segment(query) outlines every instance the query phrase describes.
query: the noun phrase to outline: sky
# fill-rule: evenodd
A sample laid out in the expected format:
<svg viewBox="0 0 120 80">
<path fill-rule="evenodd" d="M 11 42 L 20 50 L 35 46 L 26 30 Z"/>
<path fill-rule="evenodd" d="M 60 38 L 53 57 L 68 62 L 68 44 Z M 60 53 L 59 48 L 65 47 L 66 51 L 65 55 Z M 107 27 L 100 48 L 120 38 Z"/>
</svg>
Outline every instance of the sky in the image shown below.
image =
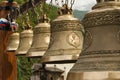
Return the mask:
<svg viewBox="0 0 120 80">
<path fill-rule="evenodd" d="M 91 10 L 92 6 L 94 6 L 96 4 L 96 0 L 75 0 L 75 2 L 73 6 L 73 9 L 82 10 L 82 11 Z M 55 0 L 53 0 L 53 4 L 55 5 Z M 59 1 L 59 4 L 61 4 L 61 0 L 57 0 Z M 47 0 L 47 3 L 51 2 L 49 1 L 51 0 Z M 69 1 L 71 0 L 67 0 Z"/>
</svg>

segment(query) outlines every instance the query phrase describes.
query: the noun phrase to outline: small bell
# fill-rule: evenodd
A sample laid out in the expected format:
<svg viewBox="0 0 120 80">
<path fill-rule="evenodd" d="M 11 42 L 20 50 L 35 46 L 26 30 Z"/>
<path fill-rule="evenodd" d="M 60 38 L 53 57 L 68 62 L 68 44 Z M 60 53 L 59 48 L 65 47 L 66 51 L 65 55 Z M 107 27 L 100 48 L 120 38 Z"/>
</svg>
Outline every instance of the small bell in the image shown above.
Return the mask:
<svg viewBox="0 0 120 80">
<path fill-rule="evenodd" d="M 32 57 L 30 58 L 35 57 L 39 57 L 43 56 L 47 49 L 49 44 L 50 38 L 50 27 L 49 20 L 46 15 L 47 14 L 44 14 L 42 19 L 40 19 L 40 23 L 37 25 L 35 27 L 33 31 L 34 36 L 33 37 L 33 41 L 31 47 L 28 52 L 26 56 L 26 57 L 30 57 L 28 58 Z"/>
<path fill-rule="evenodd" d="M 10 37 L 9 43 L 8 44 L 7 51 L 16 51 L 18 47 L 19 43 L 19 33 L 17 32 L 13 33 L 12 33 Z"/>
<path fill-rule="evenodd" d="M 7 51 L 16 51 L 19 45 L 19 33 L 17 32 L 18 30 L 18 25 L 14 20 L 11 24 L 11 26 L 10 26 L 13 32 L 10 37 L 9 43 L 8 44 Z"/>
<path fill-rule="evenodd" d="M 23 27 L 24 25 L 23 30 L 20 34 L 20 43 L 18 48 L 16 52 L 16 55 L 19 55 L 17 56 L 22 55 L 26 55 L 28 51 L 31 46 L 33 38 L 33 32 L 31 28 L 32 28 L 30 24 L 30 21 L 28 12 L 26 12 L 26 20 L 23 19 L 23 17 L 21 17 L 22 23 Z"/>
<path fill-rule="evenodd" d="M 16 52 L 16 55 L 25 55 L 30 47 L 32 43 L 33 33 L 34 32 L 30 29 L 26 30 L 23 30 L 20 34 L 20 43 L 18 48 Z"/>
<path fill-rule="evenodd" d="M 48 49 L 45 54 L 42 58 L 42 62 L 45 63 L 60 63 L 71 62 L 75 62 L 77 59 L 80 53 L 81 53 L 83 41 L 83 26 L 82 26 L 80 21 L 72 15 L 72 9 L 68 7 L 68 5 L 67 4 L 63 4 L 63 7 L 58 11 L 59 15 L 51 24 L 51 32 L 50 43 Z"/>
<path fill-rule="evenodd" d="M 84 49 L 80 55 L 78 60 L 70 71 L 68 75 L 68 76 L 67 80 L 105 80 L 120 80 L 120 0 L 98 0 L 102 3 L 99 3 L 93 7 L 94 9 L 90 12 L 85 15 L 82 22 L 85 28 L 86 34 L 85 32 L 85 37 L 84 41 L 83 48 Z"/>
</svg>

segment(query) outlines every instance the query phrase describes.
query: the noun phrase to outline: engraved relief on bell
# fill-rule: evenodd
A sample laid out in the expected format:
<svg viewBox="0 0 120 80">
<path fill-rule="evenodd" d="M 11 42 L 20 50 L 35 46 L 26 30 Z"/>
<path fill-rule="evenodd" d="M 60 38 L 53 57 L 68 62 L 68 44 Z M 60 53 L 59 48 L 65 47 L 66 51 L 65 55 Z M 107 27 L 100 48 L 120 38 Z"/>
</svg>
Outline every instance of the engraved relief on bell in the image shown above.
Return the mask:
<svg viewBox="0 0 120 80">
<path fill-rule="evenodd" d="M 50 40 L 50 30 L 49 17 L 48 19 L 45 13 L 42 18 L 41 18 L 39 23 L 37 24 L 33 30 L 33 35 L 34 33 L 33 40 L 31 47 L 28 52 L 26 56 L 27 57 L 31 58 L 38 57 L 42 57 L 48 48 L 48 47 Z"/>
<path fill-rule="evenodd" d="M 120 4 L 120 2 L 111 2 L 111 0 L 108 0 L 107 2 L 100 5 L 101 4 L 96 4 L 97 7 L 93 7 L 96 9 L 94 9 L 90 12 L 86 14 L 82 21 L 83 24 L 85 28 L 85 36 L 83 46 L 83 50 L 79 57 L 77 62 L 75 64 L 70 71 L 68 75 L 67 80 L 104 80 L 120 80 L 120 45 L 119 41 L 120 23 L 120 6 L 117 4 Z M 112 5 L 108 4 L 111 3 L 112 3 Z"/>
<path fill-rule="evenodd" d="M 80 35 L 77 35 L 77 33 L 73 32 L 69 34 L 67 40 L 68 43 L 76 48 L 80 46 L 81 45 L 80 38 L 82 35 L 78 36 Z"/>
<path fill-rule="evenodd" d="M 50 43 L 48 49 L 45 54 L 42 58 L 42 62 L 45 63 L 54 63 L 59 62 L 57 63 L 71 62 L 75 62 L 77 59 L 79 54 L 81 53 L 83 41 L 83 27 L 81 23 L 78 19 L 74 17 L 72 13 L 73 13 L 71 8 L 69 8 L 67 4 L 63 4 L 62 9 L 61 7 L 58 11 L 59 15 L 56 19 L 52 21 L 51 26 L 51 30 Z"/>
<path fill-rule="evenodd" d="M 120 0 L 96 0 L 98 4 L 92 7 L 94 8 L 91 9 L 101 8 L 102 10 L 103 7 L 101 6 L 104 6 L 104 9 L 107 8 L 111 8 L 112 7 L 117 8 L 117 6 L 120 6 L 119 1 L 120 3 Z"/>
</svg>

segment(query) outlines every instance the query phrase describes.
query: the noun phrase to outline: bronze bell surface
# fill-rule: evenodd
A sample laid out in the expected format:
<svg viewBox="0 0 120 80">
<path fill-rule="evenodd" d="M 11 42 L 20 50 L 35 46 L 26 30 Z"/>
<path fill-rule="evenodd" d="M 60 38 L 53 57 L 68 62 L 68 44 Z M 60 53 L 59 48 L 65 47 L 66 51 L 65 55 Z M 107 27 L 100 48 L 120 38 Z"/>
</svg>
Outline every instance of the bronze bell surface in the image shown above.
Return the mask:
<svg viewBox="0 0 120 80">
<path fill-rule="evenodd" d="M 105 80 L 120 80 L 120 1 L 118 0 L 100 0 L 101 3 L 99 3 L 93 7 L 93 10 L 87 14 L 85 16 L 82 22 L 85 28 L 85 37 L 83 45 L 83 50 L 81 54 L 80 55 L 78 60 L 70 71 L 68 75 L 67 80 Z M 106 2 L 103 2 L 104 1 Z"/>
<path fill-rule="evenodd" d="M 33 35 L 33 31 L 30 29 L 25 29 L 27 30 L 23 30 L 20 34 L 20 41 L 19 46 L 16 52 L 16 55 L 25 55 L 30 47 L 31 47 Z"/>
<path fill-rule="evenodd" d="M 59 15 L 56 19 L 52 21 L 51 26 L 51 32 L 50 43 L 48 49 L 45 54 L 42 58 L 41 62 L 42 61 L 44 63 L 61 63 L 72 62 L 76 61 L 82 49 L 83 39 L 83 33 L 82 35 L 83 30 L 83 26 L 82 26 L 80 21 L 72 15 L 72 10 L 67 6 L 69 5 L 64 4 L 60 10 L 58 11 L 59 13 Z"/>
<path fill-rule="evenodd" d="M 33 30 L 33 35 L 34 33 L 33 40 L 31 47 L 26 55 L 26 57 L 30 58 L 41 57 L 43 56 L 47 49 L 49 44 L 50 38 L 50 27 L 49 20 L 46 15 L 45 13 L 42 18 L 41 18 L 39 23 L 37 24 Z"/>
<path fill-rule="evenodd" d="M 7 51 L 16 51 L 19 45 L 19 33 L 17 32 L 15 32 L 11 34 L 10 39 L 8 44 Z"/>
</svg>

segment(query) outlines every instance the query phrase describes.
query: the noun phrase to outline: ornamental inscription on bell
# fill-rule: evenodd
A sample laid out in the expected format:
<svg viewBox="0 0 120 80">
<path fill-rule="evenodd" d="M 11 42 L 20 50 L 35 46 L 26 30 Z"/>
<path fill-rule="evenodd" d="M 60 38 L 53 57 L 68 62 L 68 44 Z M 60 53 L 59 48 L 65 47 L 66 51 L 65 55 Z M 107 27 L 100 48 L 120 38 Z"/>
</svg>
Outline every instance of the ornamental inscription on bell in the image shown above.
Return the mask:
<svg viewBox="0 0 120 80">
<path fill-rule="evenodd" d="M 71 45 L 76 48 L 80 46 L 81 42 L 80 44 L 80 38 L 78 34 L 74 32 L 72 32 L 72 33 L 68 35 L 67 42 Z"/>
<path fill-rule="evenodd" d="M 90 48 L 90 46 L 92 43 L 92 35 L 90 31 L 88 30 L 87 29 L 84 37 L 84 43 L 83 47 L 84 45 L 84 50 L 86 50 L 89 46 Z"/>
</svg>

